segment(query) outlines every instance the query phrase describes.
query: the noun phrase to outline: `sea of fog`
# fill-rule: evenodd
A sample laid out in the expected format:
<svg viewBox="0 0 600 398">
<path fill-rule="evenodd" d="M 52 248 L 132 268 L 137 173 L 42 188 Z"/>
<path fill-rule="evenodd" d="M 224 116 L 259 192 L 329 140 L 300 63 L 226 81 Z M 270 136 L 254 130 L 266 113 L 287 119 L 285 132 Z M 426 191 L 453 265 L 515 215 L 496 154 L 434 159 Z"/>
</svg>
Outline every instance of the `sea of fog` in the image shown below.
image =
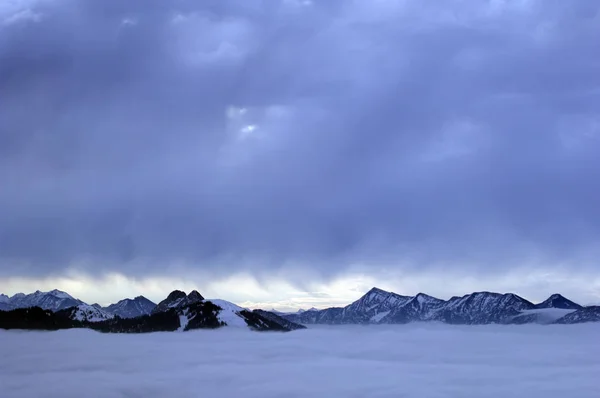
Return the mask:
<svg viewBox="0 0 600 398">
<path fill-rule="evenodd" d="M 453 326 L 430 324 L 413 324 L 404 326 L 351 326 L 319 327 L 288 333 L 256 333 L 233 328 L 211 331 L 133 335 L 102 334 L 88 330 L 71 330 L 52 332 L 0 331 L 0 396 L 4 398 L 137 397 L 245 397 L 325 398 L 336 397 L 411 397 L 426 398 L 447 397 L 468 398 L 553 397 L 600 398 L 600 324 L 545 326 L 533 325 L 511 326 Z"/>
</svg>

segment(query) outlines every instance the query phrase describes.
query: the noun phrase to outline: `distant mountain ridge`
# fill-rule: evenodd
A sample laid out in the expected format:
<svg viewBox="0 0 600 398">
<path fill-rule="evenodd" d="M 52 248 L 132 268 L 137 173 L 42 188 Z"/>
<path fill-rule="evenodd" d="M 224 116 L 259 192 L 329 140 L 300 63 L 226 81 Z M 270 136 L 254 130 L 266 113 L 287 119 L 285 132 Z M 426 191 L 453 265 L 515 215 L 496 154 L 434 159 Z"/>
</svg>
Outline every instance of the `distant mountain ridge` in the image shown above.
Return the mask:
<svg viewBox="0 0 600 398">
<path fill-rule="evenodd" d="M 72 328 L 87 328 L 109 333 L 141 333 L 163 331 L 185 331 L 197 329 L 212 329 L 226 326 L 243 328 L 258 331 L 293 331 L 306 327 L 282 318 L 276 314 L 265 311 L 245 309 L 222 299 L 207 300 L 195 290 L 187 294 L 177 290 L 170 293 L 167 298 L 156 305 L 142 296 L 131 299 L 125 299 L 104 309 L 97 304 L 89 305 L 61 291 L 37 292 L 30 295 L 18 294 L 12 297 L 0 296 L 1 303 L 7 306 L 0 310 L 0 329 L 25 329 L 54 330 Z M 13 304 L 22 306 L 13 308 Z M 74 305 L 63 308 L 70 303 Z"/>
<path fill-rule="evenodd" d="M 156 308 L 156 304 L 143 296 L 138 296 L 133 299 L 123 299 L 116 303 L 104 308 L 100 307 L 102 309 L 110 313 L 118 316 L 122 318 L 134 318 L 139 316 L 148 315 Z"/>
<path fill-rule="evenodd" d="M 557 324 L 568 324 L 579 323 L 596 322 L 600 322 L 600 306 L 589 306 L 573 312 L 568 314 L 561 318 L 556 321 Z"/>
<path fill-rule="evenodd" d="M 207 300 L 196 290 L 187 294 L 176 289 L 157 305 L 143 296 L 132 299 L 125 299 L 104 308 L 97 304 L 89 305 L 60 290 L 27 294 L 19 293 L 11 297 L 0 295 L 0 313 L 36 307 L 72 321 L 77 328 L 86 325 L 95 329 L 100 328 L 104 331 L 133 332 L 165 330 L 190 330 L 196 328 L 231 326 L 248 327 L 254 330 L 294 330 L 310 324 L 400 324 L 431 321 L 464 325 L 549 323 L 566 324 L 589 322 L 600 322 L 600 306 L 583 307 L 559 294 L 554 294 L 541 303 L 535 304 L 513 293 L 477 292 L 444 300 L 421 293 L 414 296 L 404 296 L 374 287 L 357 300 L 344 307 L 333 307 L 320 310 L 312 308 L 306 311 L 283 313 L 275 311 L 249 310 L 221 299 Z M 26 317 L 42 313 L 22 312 L 14 313 Z M 60 319 L 51 324 L 65 324 Z M 94 323 L 102 324 L 94 327 L 88 325 Z M 13 319 L 11 324 L 20 324 Z M 173 315 L 156 315 L 169 313 Z"/>
<path fill-rule="evenodd" d="M 36 291 L 30 294 L 18 293 L 10 297 L 3 294 L 0 295 L 0 311 L 9 311 L 15 309 L 37 307 L 55 312 L 65 309 L 78 307 L 80 311 L 81 317 L 88 319 L 108 319 L 115 315 L 124 318 L 132 318 L 143 315 L 149 314 L 157 305 L 143 296 L 139 296 L 133 299 L 125 299 L 118 302 L 107 307 L 103 307 L 98 304 L 89 305 L 65 292 L 60 290 L 55 289 L 47 292 Z"/>
<path fill-rule="evenodd" d="M 574 323 L 595 321 L 595 313 L 556 293 L 537 305 L 513 293 L 476 292 L 460 297 L 453 297 L 448 300 L 443 300 L 421 293 L 414 296 L 404 296 L 374 287 L 356 301 L 344 307 L 335 307 L 319 310 L 280 315 L 285 319 L 302 324 L 401 324 L 413 322 L 435 321 L 451 324 L 480 325 L 496 323 L 501 324 L 546 323 Z"/>
<path fill-rule="evenodd" d="M 3 295 L 0 296 L 0 310 L 9 310 L 21 308 L 38 307 L 45 310 L 56 311 L 80 305 L 85 303 L 83 301 L 76 299 L 67 293 L 56 289 L 48 292 L 37 291 L 30 294 L 18 293 L 10 297 Z"/>
</svg>

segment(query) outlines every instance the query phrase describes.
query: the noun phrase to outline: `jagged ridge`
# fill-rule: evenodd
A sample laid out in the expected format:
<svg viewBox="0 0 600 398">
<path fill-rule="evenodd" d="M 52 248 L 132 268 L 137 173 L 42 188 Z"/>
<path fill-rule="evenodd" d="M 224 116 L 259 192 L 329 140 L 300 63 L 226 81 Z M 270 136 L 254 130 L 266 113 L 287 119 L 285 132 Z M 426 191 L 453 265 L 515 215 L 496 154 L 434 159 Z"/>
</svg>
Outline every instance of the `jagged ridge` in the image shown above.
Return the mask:
<svg viewBox="0 0 600 398">
<path fill-rule="evenodd" d="M 180 291 L 174 291 L 150 313 L 135 317 L 119 317 L 105 311 L 98 305 L 91 306 L 84 303 L 56 311 L 45 310 L 39 307 L 33 307 L 25 309 L 13 309 L 9 311 L 0 311 L 0 329 L 30 329 L 53 330 L 71 328 L 87 328 L 108 333 L 140 333 L 166 331 L 185 331 L 197 329 L 211 329 L 227 326 L 236 326 L 259 331 L 288 331 L 305 328 L 267 311 L 251 311 L 224 300 L 206 301 L 196 290 L 187 295 Z M 65 293 L 64 299 L 72 298 Z"/>
<path fill-rule="evenodd" d="M 74 298 L 68 294 L 56 289 L 48 292 L 37 291 L 30 294 L 17 293 L 11 297 L 4 295 L 0 296 L 0 310 L 9 310 L 21 308 L 39 307 L 46 310 L 57 311 L 71 307 L 77 306 L 85 303 L 80 300 Z"/>
<path fill-rule="evenodd" d="M 542 303 L 536 305 L 513 293 L 504 294 L 489 292 L 476 292 L 460 297 L 453 297 L 446 301 L 421 293 L 413 297 L 400 295 L 377 288 L 373 288 L 358 300 L 343 308 L 335 307 L 323 310 L 281 315 L 285 319 L 302 324 L 402 324 L 412 322 L 435 321 L 453 324 L 469 324 L 473 325 L 497 323 L 551 323 L 569 313 L 565 310 L 571 310 L 583 307 L 559 295 L 553 295 Z M 558 309 L 566 311 L 551 313 L 542 309 Z M 591 315 L 585 319 L 594 319 Z M 573 316 L 565 320 L 576 319 Z"/>
</svg>

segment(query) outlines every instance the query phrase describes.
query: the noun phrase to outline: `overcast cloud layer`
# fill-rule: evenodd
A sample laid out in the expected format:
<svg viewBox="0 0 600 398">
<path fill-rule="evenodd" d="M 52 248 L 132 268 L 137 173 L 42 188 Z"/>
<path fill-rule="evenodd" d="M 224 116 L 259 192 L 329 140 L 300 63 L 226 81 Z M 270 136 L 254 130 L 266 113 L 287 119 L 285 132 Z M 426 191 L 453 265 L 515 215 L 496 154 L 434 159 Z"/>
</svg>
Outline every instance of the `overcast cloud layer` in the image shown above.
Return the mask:
<svg viewBox="0 0 600 398">
<path fill-rule="evenodd" d="M 93 275 L 116 272 L 133 277 L 199 270 L 221 276 L 243 271 L 259 275 L 293 266 L 321 277 L 339 276 L 355 265 L 375 274 L 393 269 L 464 271 L 499 274 L 530 265 L 600 274 L 597 258 L 600 227 L 600 9 L 598 0 L 544 1 L 274 0 L 268 1 L 48 0 L 7 2 L 0 6 L 0 276 L 47 277 L 74 268 Z"/>
</svg>

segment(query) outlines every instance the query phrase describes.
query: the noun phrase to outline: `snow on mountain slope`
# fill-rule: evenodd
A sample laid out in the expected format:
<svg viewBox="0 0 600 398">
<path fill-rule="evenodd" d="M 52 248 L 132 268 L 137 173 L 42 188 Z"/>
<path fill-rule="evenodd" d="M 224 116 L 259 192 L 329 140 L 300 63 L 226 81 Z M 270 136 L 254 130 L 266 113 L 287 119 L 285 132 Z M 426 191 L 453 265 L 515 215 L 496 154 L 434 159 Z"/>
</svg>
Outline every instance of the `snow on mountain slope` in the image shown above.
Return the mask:
<svg viewBox="0 0 600 398">
<path fill-rule="evenodd" d="M 490 292 L 476 292 L 460 297 L 453 297 L 446 301 L 421 293 L 413 297 L 400 295 L 373 288 L 358 300 L 343 308 L 335 307 L 322 310 L 282 315 L 285 319 L 302 324 L 364 324 L 368 323 L 385 324 L 400 324 L 412 322 L 437 321 L 453 324 L 527 323 L 550 323 L 567 314 L 564 310 L 577 308 L 578 304 L 572 302 L 559 295 L 554 295 L 549 299 L 537 306 L 514 293 L 503 294 Z M 593 315 L 589 315 L 584 319 L 593 319 Z"/>
<path fill-rule="evenodd" d="M 373 315 L 370 319 L 371 322 L 373 323 L 377 323 L 379 322 L 388 315 L 391 311 L 385 311 L 383 312 L 378 313 L 375 315 Z"/>
<path fill-rule="evenodd" d="M 14 307 L 10 304 L 10 300 L 9 296 L 2 294 L 0 294 L 0 311 L 8 311 L 14 309 Z"/>
<path fill-rule="evenodd" d="M 356 301 L 343 308 L 334 307 L 322 310 L 311 310 L 300 313 L 286 315 L 285 318 L 293 322 L 304 324 L 366 324 L 380 321 L 384 317 L 394 309 L 410 301 L 413 297 L 403 296 L 374 287 Z"/>
<path fill-rule="evenodd" d="M 124 299 L 103 309 L 108 312 L 123 318 L 132 318 L 144 315 L 149 315 L 156 306 L 157 305 L 143 296 L 139 296 L 132 299 Z"/>
<path fill-rule="evenodd" d="M 379 322 L 386 316 L 395 309 L 405 304 L 412 299 L 408 296 L 402 296 L 392 292 L 387 292 L 381 289 L 374 287 L 358 300 L 343 308 L 341 316 L 340 323 L 360 323 Z"/>
<path fill-rule="evenodd" d="M 600 306 L 588 306 L 590 307 L 585 307 L 579 310 L 574 311 L 557 320 L 555 323 L 560 324 L 572 324 L 592 322 L 600 322 Z"/>
<path fill-rule="evenodd" d="M 567 315 L 577 310 L 573 310 L 558 308 L 534 308 L 536 309 L 524 310 L 520 314 L 508 319 L 506 323 L 519 324 L 529 323 L 548 324 L 552 323 Z"/>
<path fill-rule="evenodd" d="M 197 302 L 204 300 L 204 298 L 195 290 L 191 292 L 187 296 L 184 291 L 175 290 L 169 294 L 167 298 L 159 303 L 152 311 L 152 313 L 162 312 L 167 310 L 171 308 L 177 308 L 184 307 Z"/>
<path fill-rule="evenodd" d="M 35 307 L 35 306 L 52 311 L 56 311 L 79 305 L 84 303 L 80 300 L 74 298 L 65 292 L 56 289 L 48 292 L 37 291 L 31 294 L 18 293 L 8 299 L 7 304 L 14 308 L 22 308 Z"/>
<path fill-rule="evenodd" d="M 209 301 L 223 309 L 217 314 L 218 320 L 225 322 L 228 326 L 248 328 L 247 324 L 243 317 L 238 312 L 245 310 L 245 309 L 233 303 L 220 299 L 209 299 Z"/>
<path fill-rule="evenodd" d="M 436 313 L 431 319 L 453 324 L 479 324 L 504 323 L 506 320 L 518 315 L 524 310 L 533 309 L 534 304 L 512 293 L 504 294 L 488 292 L 476 292 L 471 294 L 460 297 L 453 297 L 441 306 Z"/>
<path fill-rule="evenodd" d="M 312 307 L 307 310 L 302 309 L 298 309 L 295 313 L 301 314 L 302 313 L 312 311 L 320 311 L 317 308 L 313 307 Z M 286 314 L 290 314 L 294 312 L 289 312 L 287 313 L 283 313 Z"/>
<path fill-rule="evenodd" d="M 189 322 L 189 319 L 187 315 L 187 311 L 184 311 L 184 313 L 180 315 L 179 314 L 180 327 L 176 330 L 181 332 L 184 331 Z"/>
<path fill-rule="evenodd" d="M 59 289 L 55 289 L 48 292 L 46 293 L 52 295 L 60 299 L 75 299 L 67 293 L 63 291 L 57 290 Z"/>
<path fill-rule="evenodd" d="M 104 321 L 108 319 L 112 319 L 114 315 L 102 310 L 87 304 L 81 304 L 63 311 L 70 311 L 69 317 L 74 320 L 92 322 L 99 322 Z"/>
<path fill-rule="evenodd" d="M 410 301 L 411 297 L 399 295 L 395 293 L 385 291 L 378 288 L 374 287 L 362 297 L 345 308 L 345 314 L 357 314 L 362 312 L 369 313 L 374 313 L 374 315 L 380 312 L 386 311 Z"/>
<path fill-rule="evenodd" d="M 442 306 L 446 303 L 445 301 L 419 292 L 414 298 L 409 298 L 409 300 L 394 307 L 389 314 L 382 318 L 379 322 L 382 323 L 399 323 L 397 324 L 419 321 L 425 321 L 432 320 L 439 309 Z"/>
</svg>

